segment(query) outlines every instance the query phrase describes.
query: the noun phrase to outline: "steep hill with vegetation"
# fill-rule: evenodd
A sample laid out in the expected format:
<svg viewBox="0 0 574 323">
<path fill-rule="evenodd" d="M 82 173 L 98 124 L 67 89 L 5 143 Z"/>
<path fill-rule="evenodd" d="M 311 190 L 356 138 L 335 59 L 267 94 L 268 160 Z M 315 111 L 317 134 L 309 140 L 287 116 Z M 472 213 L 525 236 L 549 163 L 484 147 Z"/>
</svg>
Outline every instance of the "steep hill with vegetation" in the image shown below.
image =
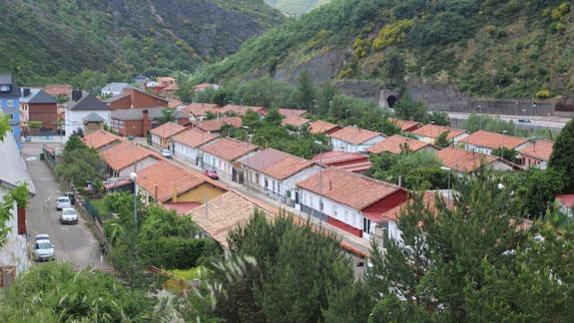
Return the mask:
<svg viewBox="0 0 574 323">
<path fill-rule="evenodd" d="M 294 80 L 306 68 L 316 81 L 324 82 L 330 79 L 366 79 L 389 83 L 398 83 L 413 79 L 437 83 L 456 85 L 460 90 L 477 95 L 505 97 L 547 97 L 571 92 L 574 88 L 574 9 L 568 0 L 515 0 L 505 1 L 483 0 L 334 0 L 297 19 L 290 21 L 245 43 L 239 52 L 217 63 L 205 68 L 197 75 L 196 80 L 222 80 L 252 76 L 270 75 L 277 79 Z"/>
<path fill-rule="evenodd" d="M 281 11 L 290 15 L 301 15 L 306 13 L 317 7 L 330 1 L 331 0 L 265 0 L 266 3 L 275 8 Z"/>
<path fill-rule="evenodd" d="M 238 0 L 234 1 L 216 0 L 66 0 L 54 1 L 0 0 L 0 12 L 3 20 L 0 26 L 0 70 L 18 71 L 21 79 L 32 81 L 52 76 L 60 72 L 71 74 L 87 69 L 102 71 L 118 70 L 140 72 L 150 71 L 192 70 L 198 63 L 214 61 L 236 51 L 244 41 L 283 21 L 283 15 L 260 0 Z"/>
</svg>

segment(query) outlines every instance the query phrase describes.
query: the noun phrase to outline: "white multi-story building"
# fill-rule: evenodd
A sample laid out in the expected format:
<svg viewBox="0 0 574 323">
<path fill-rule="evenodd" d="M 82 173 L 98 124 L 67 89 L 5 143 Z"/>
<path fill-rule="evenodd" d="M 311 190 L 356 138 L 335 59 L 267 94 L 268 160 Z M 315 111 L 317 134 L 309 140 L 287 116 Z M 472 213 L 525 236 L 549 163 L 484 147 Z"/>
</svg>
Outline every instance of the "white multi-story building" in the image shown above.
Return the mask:
<svg viewBox="0 0 574 323">
<path fill-rule="evenodd" d="M 465 150 L 488 155 L 492 154 L 495 149 L 504 148 L 511 150 L 517 150 L 524 146 L 529 141 L 525 138 L 517 137 L 479 130 L 460 140 L 460 144 L 464 144 Z"/>
<path fill-rule="evenodd" d="M 111 110 L 106 104 L 91 94 L 86 94 L 82 96 L 82 92 L 74 91 L 72 100 L 65 110 L 65 130 L 66 140 L 76 131 L 80 130 L 85 134 L 95 130 L 100 129 L 105 125 L 111 125 Z"/>
<path fill-rule="evenodd" d="M 28 267 L 26 232 L 25 209 L 19 210 L 15 201 L 10 211 L 11 216 L 4 225 L 8 228 L 5 244 L 0 248 L 0 271 L 2 275 L 1 279 L 5 279 L 4 274 L 11 270 L 16 270 L 17 275 L 21 273 Z M 19 152 L 16 142 L 12 133 L 8 131 L 4 134 L 4 138 L 0 143 L 0 200 L 20 184 L 27 183 L 29 192 L 31 195 L 35 194 L 35 187 L 28 173 L 26 165 Z"/>
</svg>

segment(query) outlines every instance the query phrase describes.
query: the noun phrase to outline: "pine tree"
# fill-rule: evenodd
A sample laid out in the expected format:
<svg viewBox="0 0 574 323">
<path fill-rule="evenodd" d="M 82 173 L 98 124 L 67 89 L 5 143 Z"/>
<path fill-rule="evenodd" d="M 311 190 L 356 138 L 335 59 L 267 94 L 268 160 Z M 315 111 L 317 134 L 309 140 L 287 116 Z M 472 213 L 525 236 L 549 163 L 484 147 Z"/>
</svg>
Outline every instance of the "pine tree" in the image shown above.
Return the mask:
<svg viewBox="0 0 574 323">
<path fill-rule="evenodd" d="M 574 190 L 574 119 L 571 119 L 561 131 L 554 144 L 552 154 L 549 163 L 549 167 L 554 168 L 565 173 L 566 191 L 570 191 Z"/>
<path fill-rule="evenodd" d="M 316 95 L 315 86 L 314 88 L 313 82 L 308 71 L 306 70 L 300 74 L 298 84 L 298 89 L 301 95 L 301 99 L 303 107 L 307 110 L 311 110 L 313 108 Z"/>
</svg>

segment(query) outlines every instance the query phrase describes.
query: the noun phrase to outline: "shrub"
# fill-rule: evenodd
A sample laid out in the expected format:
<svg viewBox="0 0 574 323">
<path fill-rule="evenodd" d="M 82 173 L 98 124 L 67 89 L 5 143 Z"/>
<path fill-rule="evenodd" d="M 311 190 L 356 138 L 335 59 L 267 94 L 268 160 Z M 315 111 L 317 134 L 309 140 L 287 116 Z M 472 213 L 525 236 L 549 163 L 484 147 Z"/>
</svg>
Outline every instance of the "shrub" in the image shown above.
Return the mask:
<svg viewBox="0 0 574 323">
<path fill-rule="evenodd" d="M 535 96 L 538 98 L 547 98 L 551 97 L 551 93 L 549 89 L 542 89 L 542 90 L 537 91 Z"/>
<path fill-rule="evenodd" d="M 402 43 L 406 38 L 407 33 L 413 25 L 412 20 L 405 19 L 399 20 L 391 24 L 385 26 L 381 29 L 376 37 L 373 42 L 373 48 L 377 50 L 381 49 L 385 47 Z"/>
</svg>

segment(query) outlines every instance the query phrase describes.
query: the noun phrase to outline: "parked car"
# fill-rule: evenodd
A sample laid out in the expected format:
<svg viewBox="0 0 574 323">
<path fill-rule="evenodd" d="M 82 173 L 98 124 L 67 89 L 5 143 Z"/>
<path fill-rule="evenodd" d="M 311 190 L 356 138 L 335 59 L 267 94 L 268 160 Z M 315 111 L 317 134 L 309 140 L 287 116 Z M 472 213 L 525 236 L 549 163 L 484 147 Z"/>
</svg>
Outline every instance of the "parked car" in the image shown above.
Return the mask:
<svg viewBox="0 0 574 323">
<path fill-rule="evenodd" d="M 72 206 L 69 197 L 65 196 L 59 196 L 57 202 L 57 207 L 56 205 L 57 210 L 61 210 L 64 208 L 69 208 Z"/>
<path fill-rule="evenodd" d="M 214 170 L 205 170 L 204 173 L 206 176 L 212 179 L 217 180 L 219 179 L 218 173 Z"/>
<path fill-rule="evenodd" d="M 529 119 L 518 119 L 518 122 L 521 123 L 531 123 L 531 120 Z"/>
<path fill-rule="evenodd" d="M 64 208 L 60 214 L 60 223 L 63 224 L 67 223 L 70 224 L 77 224 L 78 222 L 78 215 L 75 209 L 73 208 Z"/>
<path fill-rule="evenodd" d="M 33 251 L 34 259 L 38 261 L 46 261 L 53 260 L 55 255 L 55 250 L 54 246 L 50 240 L 49 236 L 46 234 L 38 234 L 35 239 L 34 249 Z"/>
<path fill-rule="evenodd" d="M 171 150 L 167 149 L 162 149 L 161 151 L 161 155 L 164 157 L 168 158 L 172 158 L 172 154 Z"/>
</svg>

